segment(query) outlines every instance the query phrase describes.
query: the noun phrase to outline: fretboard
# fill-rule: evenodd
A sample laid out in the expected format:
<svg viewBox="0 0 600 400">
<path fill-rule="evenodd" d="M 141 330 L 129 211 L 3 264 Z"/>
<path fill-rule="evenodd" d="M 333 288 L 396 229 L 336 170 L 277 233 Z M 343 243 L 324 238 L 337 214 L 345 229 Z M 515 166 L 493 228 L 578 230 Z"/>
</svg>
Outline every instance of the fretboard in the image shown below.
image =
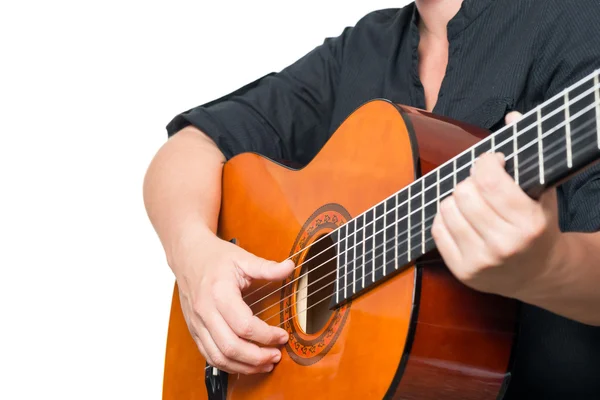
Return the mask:
<svg viewBox="0 0 600 400">
<path fill-rule="evenodd" d="M 502 152 L 507 160 L 505 169 L 530 197 L 537 198 L 545 189 L 553 186 L 600 158 L 600 70 L 592 74 L 526 114 L 516 123 L 505 127 L 350 221 L 334 232 L 332 236 L 337 246 L 337 274 L 331 306 L 335 307 L 367 290 L 435 248 L 435 244 L 431 234 L 431 227 L 441 201 L 452 194 L 455 187 L 469 176 L 470 167 L 478 156 L 487 152 Z"/>
</svg>

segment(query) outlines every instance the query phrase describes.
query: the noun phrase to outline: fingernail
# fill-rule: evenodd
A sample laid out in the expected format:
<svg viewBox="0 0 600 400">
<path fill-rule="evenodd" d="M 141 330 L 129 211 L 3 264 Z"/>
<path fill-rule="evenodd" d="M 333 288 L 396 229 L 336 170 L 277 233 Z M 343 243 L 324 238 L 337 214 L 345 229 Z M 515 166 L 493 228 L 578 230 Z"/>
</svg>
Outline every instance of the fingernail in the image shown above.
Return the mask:
<svg viewBox="0 0 600 400">
<path fill-rule="evenodd" d="M 279 343 L 282 344 L 284 344 L 288 342 L 289 338 L 287 333 L 285 333 L 281 335 Z"/>
<path fill-rule="evenodd" d="M 274 365 L 272 364 L 269 365 L 263 368 L 263 372 L 269 372 L 273 370 Z"/>
<path fill-rule="evenodd" d="M 281 354 L 282 353 L 278 352 L 272 357 L 272 361 L 275 363 L 279 362 L 281 358 Z"/>
</svg>

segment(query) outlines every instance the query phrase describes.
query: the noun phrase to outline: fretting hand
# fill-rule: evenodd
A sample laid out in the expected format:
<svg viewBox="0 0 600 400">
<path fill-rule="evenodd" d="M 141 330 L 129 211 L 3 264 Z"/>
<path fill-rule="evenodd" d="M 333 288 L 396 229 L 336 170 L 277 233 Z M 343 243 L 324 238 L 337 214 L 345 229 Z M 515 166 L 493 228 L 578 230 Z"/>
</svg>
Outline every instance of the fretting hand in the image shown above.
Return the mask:
<svg viewBox="0 0 600 400">
<path fill-rule="evenodd" d="M 548 190 L 537 202 L 527 196 L 504 169 L 504 158 L 501 153 L 481 155 L 471 169 L 470 177 L 458 184 L 453 194 L 442 201 L 432 227 L 432 235 L 445 262 L 453 274 L 465 284 L 477 290 L 518 298 L 530 283 L 557 264 L 559 244 L 561 236 L 558 224 L 556 190 Z M 506 119 L 509 124 L 519 118 L 520 114 L 510 113 Z"/>
</svg>

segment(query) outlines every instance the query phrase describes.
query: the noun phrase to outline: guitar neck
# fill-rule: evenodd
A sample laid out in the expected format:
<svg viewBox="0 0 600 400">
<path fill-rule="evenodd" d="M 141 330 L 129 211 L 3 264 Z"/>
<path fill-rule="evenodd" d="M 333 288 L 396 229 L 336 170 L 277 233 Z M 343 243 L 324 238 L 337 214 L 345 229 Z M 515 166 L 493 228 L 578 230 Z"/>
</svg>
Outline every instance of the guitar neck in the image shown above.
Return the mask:
<svg viewBox="0 0 600 400">
<path fill-rule="evenodd" d="M 537 198 L 547 189 L 556 185 L 600 158 L 600 70 L 592 74 L 526 114 L 517 122 L 505 127 L 350 221 L 332 234 L 338 250 L 338 262 L 335 286 L 336 290 L 331 303 L 332 308 L 363 292 L 435 248 L 435 244 L 431 235 L 431 227 L 441 201 L 452 194 L 455 187 L 469 176 L 471 166 L 476 158 L 485 152 L 500 152 L 505 155 L 506 163 L 505 169 L 530 197 Z"/>
</svg>

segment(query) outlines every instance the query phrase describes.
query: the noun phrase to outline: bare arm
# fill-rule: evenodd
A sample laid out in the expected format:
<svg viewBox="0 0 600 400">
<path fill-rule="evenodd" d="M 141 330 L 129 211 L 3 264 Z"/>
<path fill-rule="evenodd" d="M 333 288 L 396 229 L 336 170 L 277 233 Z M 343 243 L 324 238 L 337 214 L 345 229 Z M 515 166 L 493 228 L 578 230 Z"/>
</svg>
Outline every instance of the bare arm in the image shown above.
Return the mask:
<svg viewBox="0 0 600 400">
<path fill-rule="evenodd" d="M 242 299 L 242 291 L 250 285 L 253 279 L 281 280 L 293 270 L 293 263 L 289 261 L 278 263 L 257 257 L 232 244 L 217 238 L 216 233 L 221 196 L 221 175 L 225 158 L 214 142 L 196 128 L 189 127 L 181 130 L 160 149 L 148 168 L 144 184 L 144 198 L 149 217 L 163 244 L 168 262 L 177 279 L 182 309 L 190 332 L 203 356 L 210 364 L 228 372 L 250 374 L 270 371 L 281 358 L 281 351 L 276 347 L 288 341 L 288 335 L 283 329 L 268 325 L 257 317 Z"/>
<path fill-rule="evenodd" d="M 144 183 L 144 200 L 149 217 L 162 243 L 171 267 L 174 254 L 191 233 L 194 238 L 198 234 L 208 234 L 216 232 L 221 196 L 221 174 L 225 158 L 213 141 L 196 128 L 190 126 L 183 129 L 175 135 L 159 150 L 149 166 Z"/>
</svg>

